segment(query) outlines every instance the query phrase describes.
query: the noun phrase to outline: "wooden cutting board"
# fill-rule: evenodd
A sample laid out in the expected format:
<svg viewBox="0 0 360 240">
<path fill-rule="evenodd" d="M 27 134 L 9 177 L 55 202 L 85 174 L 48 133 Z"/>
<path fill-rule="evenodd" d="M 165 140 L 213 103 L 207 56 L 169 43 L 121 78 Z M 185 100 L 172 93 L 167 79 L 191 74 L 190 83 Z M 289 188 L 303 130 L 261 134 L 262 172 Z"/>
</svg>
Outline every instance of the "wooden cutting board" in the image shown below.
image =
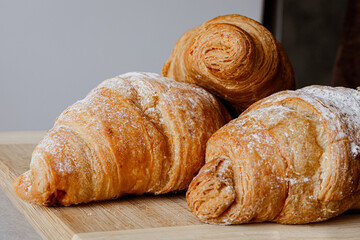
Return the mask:
<svg viewBox="0 0 360 240">
<path fill-rule="evenodd" d="M 28 169 L 32 150 L 45 132 L 15 132 L 11 133 L 0 133 L 0 185 L 2 189 L 17 208 L 44 239 L 111 239 L 219 239 L 326 239 L 360 239 L 360 212 L 349 212 L 331 220 L 321 223 L 294 226 L 269 223 L 249 224 L 234 226 L 221 226 L 204 224 L 197 220 L 188 210 L 184 194 L 173 194 L 158 196 L 128 196 L 115 200 L 69 207 L 48 207 L 36 206 L 25 202 L 16 197 L 12 189 L 11 183 L 14 178 Z"/>
</svg>

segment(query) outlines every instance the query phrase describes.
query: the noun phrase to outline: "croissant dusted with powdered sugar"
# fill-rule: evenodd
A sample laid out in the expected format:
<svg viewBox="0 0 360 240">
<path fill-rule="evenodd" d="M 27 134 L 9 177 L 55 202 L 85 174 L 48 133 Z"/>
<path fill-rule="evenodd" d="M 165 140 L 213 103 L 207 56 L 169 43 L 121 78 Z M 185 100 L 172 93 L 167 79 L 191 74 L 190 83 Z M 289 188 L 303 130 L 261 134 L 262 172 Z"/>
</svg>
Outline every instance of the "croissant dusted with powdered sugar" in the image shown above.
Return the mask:
<svg viewBox="0 0 360 240">
<path fill-rule="evenodd" d="M 54 126 L 39 143 L 32 154 L 30 169 L 15 180 L 13 184 L 18 196 L 33 203 L 47 205 L 69 205 L 116 198 L 125 194 L 162 193 L 186 189 L 193 177 L 204 163 L 206 142 L 213 132 L 230 120 L 230 116 L 216 98 L 204 90 L 192 84 L 181 83 L 150 73 L 128 73 L 105 81 L 89 93 L 85 98 L 66 109 L 57 119 Z"/>
<path fill-rule="evenodd" d="M 183 34 L 177 42 L 169 59 L 164 65 L 162 70 L 162 74 L 167 77 L 183 82 L 195 83 L 230 103 L 237 112 L 244 110 L 253 103 L 273 93 L 283 90 L 295 88 L 295 83 L 293 71 L 287 55 L 280 44 L 267 29 L 257 22 L 244 16 L 234 14 L 217 17 Z"/>
<path fill-rule="evenodd" d="M 338 215 L 349 209 L 360 208 L 359 162 L 360 158 L 360 92 L 352 89 L 317 86 L 311 86 L 295 91 L 285 91 L 274 94 L 254 104 L 239 117 L 218 130 L 208 141 L 206 152 L 206 163 L 191 183 L 187 195 L 188 204 L 191 210 L 200 220 L 211 223 L 234 224 L 268 221 L 289 224 L 297 224 L 322 221 Z"/>
</svg>

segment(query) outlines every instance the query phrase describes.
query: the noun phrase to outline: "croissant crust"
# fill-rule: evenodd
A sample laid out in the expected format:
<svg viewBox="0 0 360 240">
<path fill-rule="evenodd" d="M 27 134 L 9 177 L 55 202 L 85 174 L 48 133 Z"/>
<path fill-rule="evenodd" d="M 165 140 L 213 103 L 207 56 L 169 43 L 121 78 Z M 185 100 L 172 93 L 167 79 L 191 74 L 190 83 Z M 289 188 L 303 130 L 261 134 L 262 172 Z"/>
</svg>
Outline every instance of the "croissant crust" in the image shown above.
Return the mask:
<svg viewBox="0 0 360 240">
<path fill-rule="evenodd" d="M 116 198 L 125 194 L 162 193 L 186 189 L 192 178 L 204 163 L 206 142 L 213 132 L 230 120 L 230 116 L 216 98 L 204 90 L 191 84 L 181 83 L 150 73 L 128 73 L 105 81 L 87 95 L 84 99 L 77 102 L 65 110 L 57 119 L 54 126 L 39 143 L 33 152 L 29 171 L 18 177 L 13 183 L 16 194 L 25 200 L 38 204 L 49 205 L 69 205 Z"/>
<path fill-rule="evenodd" d="M 256 101 L 278 91 L 295 88 L 295 81 L 293 71 L 289 60 L 281 45 L 268 30 L 259 23 L 253 20 L 243 16 L 234 14 L 217 17 L 201 25 L 190 30 L 181 36 L 177 42 L 170 57 L 163 67 L 162 74 L 167 77 L 183 82 L 195 83 L 230 103 L 238 112 L 245 109 Z"/>
<path fill-rule="evenodd" d="M 236 119 L 221 128 L 208 140 L 206 152 L 206 163 L 191 183 L 187 195 L 188 206 L 200 220 L 211 223 L 233 224 L 268 221 L 290 224 L 297 224 L 322 221 L 340 214 L 349 209 L 359 208 L 360 204 L 359 164 L 360 160 L 360 92 L 352 89 L 320 86 L 311 86 L 295 91 L 285 91 L 274 94 L 254 104 Z"/>
</svg>

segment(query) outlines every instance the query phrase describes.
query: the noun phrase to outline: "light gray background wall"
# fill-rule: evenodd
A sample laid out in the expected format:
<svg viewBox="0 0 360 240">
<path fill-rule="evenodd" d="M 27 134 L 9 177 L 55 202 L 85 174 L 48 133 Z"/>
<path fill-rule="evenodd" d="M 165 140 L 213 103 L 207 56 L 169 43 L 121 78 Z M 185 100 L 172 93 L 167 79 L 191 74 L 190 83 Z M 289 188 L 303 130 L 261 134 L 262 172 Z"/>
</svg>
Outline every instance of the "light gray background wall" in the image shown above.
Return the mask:
<svg viewBox="0 0 360 240">
<path fill-rule="evenodd" d="M 65 108 L 83 97 L 103 80 L 130 71 L 147 71 L 160 73 L 163 63 L 167 60 L 176 41 L 185 31 L 219 15 L 238 13 L 261 21 L 262 0 L 146 0 L 122 1 L 116 0 L 101 1 L 87 0 L 69 1 L 42 1 L 38 0 L 18 1 L 0 0 L 0 131 L 31 130 L 39 130 L 51 128 L 56 118 Z"/>
</svg>

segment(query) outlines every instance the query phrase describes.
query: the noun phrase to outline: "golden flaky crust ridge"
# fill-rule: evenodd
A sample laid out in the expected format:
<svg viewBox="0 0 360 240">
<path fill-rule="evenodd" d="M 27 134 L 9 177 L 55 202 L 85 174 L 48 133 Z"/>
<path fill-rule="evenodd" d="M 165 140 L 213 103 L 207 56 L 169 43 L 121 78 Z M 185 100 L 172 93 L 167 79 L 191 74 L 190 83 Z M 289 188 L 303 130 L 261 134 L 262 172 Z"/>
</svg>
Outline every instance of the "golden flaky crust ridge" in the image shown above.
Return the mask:
<svg viewBox="0 0 360 240">
<path fill-rule="evenodd" d="M 33 153 L 29 170 L 16 179 L 13 184 L 16 194 L 29 202 L 46 205 L 68 205 L 116 198 L 125 194 L 162 193 L 186 189 L 192 178 L 204 163 L 206 142 L 213 132 L 230 120 L 230 116 L 217 99 L 204 90 L 191 84 L 181 83 L 150 73 L 128 73 L 105 81 L 87 95 L 84 99 L 77 102 L 65 110 L 57 119 L 54 126 L 39 143 Z"/>
<path fill-rule="evenodd" d="M 254 102 L 281 90 L 291 89 L 295 89 L 295 83 L 293 71 L 287 55 L 280 44 L 267 29 L 257 22 L 244 16 L 234 14 L 217 17 L 183 34 L 177 42 L 170 57 L 163 67 L 162 74 L 167 77 L 183 82 L 195 83 L 223 99 L 231 103 L 238 112 L 244 110 Z"/>
<path fill-rule="evenodd" d="M 352 89 L 317 86 L 311 86 L 295 91 L 285 91 L 274 94 L 254 104 L 239 117 L 218 130 L 208 141 L 206 153 L 206 163 L 192 182 L 187 193 L 187 199 L 190 209 L 200 220 L 211 223 L 233 224 L 268 221 L 290 224 L 298 224 L 322 221 L 338 215 L 349 209 L 359 208 L 360 204 L 359 164 L 360 158 L 360 92 Z"/>
</svg>

